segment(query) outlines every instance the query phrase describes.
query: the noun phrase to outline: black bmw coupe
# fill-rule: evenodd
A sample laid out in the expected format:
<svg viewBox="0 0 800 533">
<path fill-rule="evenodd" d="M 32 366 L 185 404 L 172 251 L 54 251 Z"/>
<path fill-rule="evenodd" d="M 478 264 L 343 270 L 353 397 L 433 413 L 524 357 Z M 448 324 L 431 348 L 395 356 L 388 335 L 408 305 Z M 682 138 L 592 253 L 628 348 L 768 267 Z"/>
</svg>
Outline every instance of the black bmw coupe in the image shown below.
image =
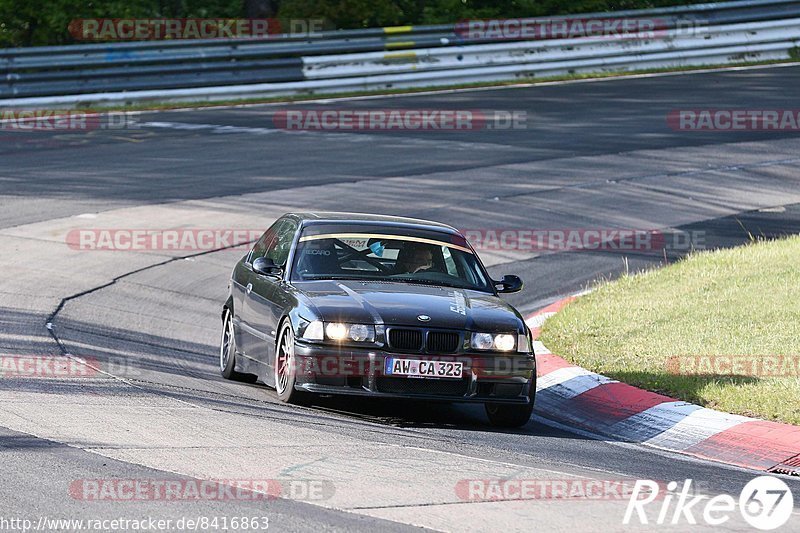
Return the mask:
<svg viewBox="0 0 800 533">
<path fill-rule="evenodd" d="M 349 213 L 290 213 L 277 220 L 233 269 L 228 298 L 222 309 L 223 329 L 220 350 L 220 369 L 224 378 L 251 381 L 259 379 L 276 390 L 279 400 L 292 403 L 307 401 L 312 394 L 418 399 L 432 401 L 483 403 L 491 424 L 509 427 L 525 425 L 531 416 L 535 394 L 536 368 L 530 332 L 519 312 L 497 295 L 522 290 L 522 281 L 516 276 L 505 276 L 501 282 L 492 280 L 471 246 L 457 230 L 444 224 L 407 218 Z"/>
</svg>

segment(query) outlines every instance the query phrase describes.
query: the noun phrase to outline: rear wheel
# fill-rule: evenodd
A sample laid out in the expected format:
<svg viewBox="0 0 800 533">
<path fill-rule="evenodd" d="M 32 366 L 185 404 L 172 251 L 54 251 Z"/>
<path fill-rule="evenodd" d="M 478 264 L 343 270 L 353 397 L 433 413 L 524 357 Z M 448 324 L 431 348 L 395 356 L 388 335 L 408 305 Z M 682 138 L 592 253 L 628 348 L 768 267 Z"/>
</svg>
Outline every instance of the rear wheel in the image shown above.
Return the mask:
<svg viewBox="0 0 800 533">
<path fill-rule="evenodd" d="M 295 350 L 294 337 L 291 324 L 288 320 L 285 321 L 281 330 L 277 347 L 274 367 L 275 375 L 275 386 L 277 394 L 279 400 L 286 403 L 299 404 L 306 400 L 307 396 L 301 391 L 295 389 L 297 367 L 295 357 Z"/>
<path fill-rule="evenodd" d="M 219 361 L 220 371 L 223 377 L 227 379 L 251 383 L 254 383 L 257 379 L 256 375 L 242 373 L 235 371 L 236 359 L 236 341 L 232 314 L 230 310 L 226 308 L 223 320 L 223 327 L 220 345 L 220 356 Z"/>
<path fill-rule="evenodd" d="M 493 426 L 510 428 L 524 426 L 529 421 L 533 411 L 535 391 L 534 381 L 530 386 L 534 389 L 528 394 L 529 402 L 526 404 L 505 404 L 489 403 L 485 404 L 485 411 L 490 422 Z"/>
</svg>

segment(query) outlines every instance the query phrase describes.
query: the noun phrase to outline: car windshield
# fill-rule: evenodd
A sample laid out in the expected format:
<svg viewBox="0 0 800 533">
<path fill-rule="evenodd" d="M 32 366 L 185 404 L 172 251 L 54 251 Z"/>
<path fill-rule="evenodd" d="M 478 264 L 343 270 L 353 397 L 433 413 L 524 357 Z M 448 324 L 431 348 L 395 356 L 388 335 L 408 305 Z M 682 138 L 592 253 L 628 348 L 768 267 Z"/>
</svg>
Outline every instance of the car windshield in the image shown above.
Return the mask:
<svg viewBox="0 0 800 533">
<path fill-rule="evenodd" d="M 350 227 L 343 231 L 328 227 L 321 232 L 312 226 L 301 234 L 294 257 L 292 281 L 305 281 L 327 279 L 355 279 L 367 281 L 388 281 L 423 284 L 470 289 L 487 292 L 493 292 L 491 283 L 477 258 L 464 239 L 458 235 L 440 234 L 430 231 L 397 234 L 397 228 L 360 228 L 352 232 Z"/>
</svg>

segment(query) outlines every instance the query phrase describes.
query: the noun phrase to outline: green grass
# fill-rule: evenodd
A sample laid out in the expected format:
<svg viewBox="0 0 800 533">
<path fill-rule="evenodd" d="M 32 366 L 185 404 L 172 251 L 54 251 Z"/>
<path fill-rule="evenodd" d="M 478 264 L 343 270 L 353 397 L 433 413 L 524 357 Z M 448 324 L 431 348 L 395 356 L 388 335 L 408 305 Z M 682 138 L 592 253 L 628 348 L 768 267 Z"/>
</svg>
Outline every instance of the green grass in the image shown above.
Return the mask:
<svg viewBox="0 0 800 533">
<path fill-rule="evenodd" d="M 800 236 L 773 241 L 759 241 L 733 249 L 696 253 L 673 265 L 634 275 L 626 275 L 614 282 L 602 283 L 591 293 L 572 303 L 545 324 L 541 339 L 550 350 L 581 366 L 636 386 L 723 411 L 800 425 L 800 376 L 797 367 L 800 349 Z M 778 377 L 744 368 L 724 372 L 705 366 L 686 373 L 688 357 L 734 355 L 749 364 L 763 362 L 769 357 L 782 362 L 794 362 L 794 367 L 785 367 Z"/>
<path fill-rule="evenodd" d="M 76 106 L 75 109 L 89 111 L 137 111 L 178 109 L 188 107 L 207 107 L 256 104 L 301 102 L 311 100 L 405 94 L 458 89 L 502 87 L 522 84 L 561 81 L 600 79 L 634 75 L 676 72 L 688 72 L 700 70 L 750 66 L 765 66 L 800 62 L 800 58 L 793 56 L 789 59 L 758 61 L 740 61 L 735 63 L 702 65 L 693 66 L 587 73 L 578 73 L 536 78 L 521 78 L 505 81 L 468 83 L 412 88 L 370 90 L 329 93 L 302 94 L 289 96 L 233 99 L 223 99 L 211 101 L 151 102 L 124 104 L 100 104 L 84 106 Z"/>
</svg>

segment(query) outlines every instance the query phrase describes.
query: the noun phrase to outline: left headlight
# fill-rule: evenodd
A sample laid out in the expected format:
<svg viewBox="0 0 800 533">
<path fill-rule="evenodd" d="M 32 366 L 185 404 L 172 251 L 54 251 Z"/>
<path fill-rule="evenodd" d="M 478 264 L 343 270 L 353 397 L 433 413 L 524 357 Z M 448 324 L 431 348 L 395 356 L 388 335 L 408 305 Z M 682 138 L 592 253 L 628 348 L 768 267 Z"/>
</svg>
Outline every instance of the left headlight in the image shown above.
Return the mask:
<svg viewBox="0 0 800 533">
<path fill-rule="evenodd" d="M 510 334 L 500 334 L 480 333 L 476 332 L 472 334 L 471 345 L 473 349 L 485 351 L 492 350 L 507 352 L 514 350 L 516 346 L 516 335 Z"/>
<path fill-rule="evenodd" d="M 325 329 L 325 334 L 328 339 L 336 341 L 344 341 L 348 340 L 356 342 L 375 342 L 375 329 L 374 325 L 356 324 L 348 324 L 331 322 L 326 324 Z"/>
</svg>

